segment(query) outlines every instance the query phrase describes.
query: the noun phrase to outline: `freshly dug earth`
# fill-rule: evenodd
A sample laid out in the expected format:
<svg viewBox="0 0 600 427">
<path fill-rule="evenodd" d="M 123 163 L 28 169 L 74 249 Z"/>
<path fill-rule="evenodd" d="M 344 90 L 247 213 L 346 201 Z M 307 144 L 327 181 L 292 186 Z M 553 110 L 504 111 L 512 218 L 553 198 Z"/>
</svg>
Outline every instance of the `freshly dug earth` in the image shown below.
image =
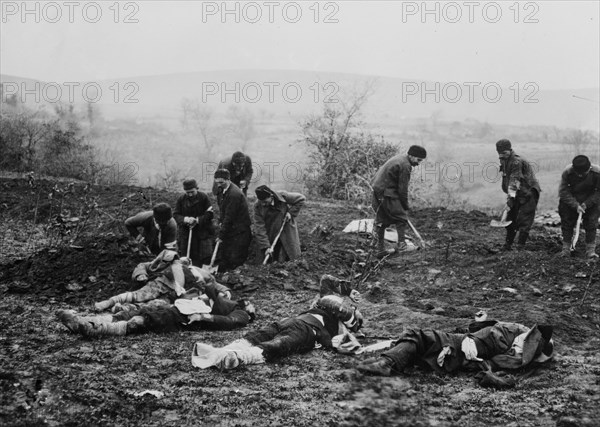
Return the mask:
<svg viewBox="0 0 600 427">
<path fill-rule="evenodd" d="M 505 230 L 489 228 L 490 217 L 483 213 L 428 209 L 412 212 L 413 222 L 429 246 L 378 265 L 369 256 L 370 236 L 341 233 L 347 222 L 368 216 L 356 205 L 310 201 L 298 219 L 304 251 L 301 261 L 263 266 L 254 258 L 236 273 L 218 278 L 258 306 L 258 319 L 246 329 L 228 332 L 189 332 L 86 339 L 68 332 L 54 317 L 57 309 L 72 308 L 82 313 L 90 312 L 93 302 L 136 287 L 128 280 L 135 264 L 146 259 L 123 233 L 122 220 L 160 200 L 173 203 L 177 195 L 149 189 L 58 184 L 51 199 L 47 198 L 56 183 L 0 179 L 0 294 L 0 425 L 78 426 L 83 425 L 212 425 L 235 426 L 280 425 L 298 426 L 331 425 L 479 426 L 600 425 L 600 355 L 600 279 L 596 263 L 586 263 L 581 253 L 570 259 L 559 258 L 559 231 L 535 226 L 527 251 L 499 252 Z M 517 371 L 518 385 L 512 390 L 483 389 L 468 372 L 443 376 L 416 368 L 398 376 L 384 378 L 363 376 L 353 368 L 366 356 L 344 356 L 318 349 L 303 355 L 290 356 L 272 364 L 243 367 L 227 372 L 194 369 L 189 360 L 196 340 L 221 346 L 243 335 L 248 330 L 305 310 L 318 292 L 318 279 L 324 272 L 353 280 L 363 297 L 360 306 L 366 318 L 363 341 L 367 344 L 398 335 L 404 327 L 430 327 L 448 330 L 467 325 L 478 310 L 486 310 L 490 317 L 526 324 L 549 323 L 555 326 L 556 357 L 545 366 Z"/>
</svg>

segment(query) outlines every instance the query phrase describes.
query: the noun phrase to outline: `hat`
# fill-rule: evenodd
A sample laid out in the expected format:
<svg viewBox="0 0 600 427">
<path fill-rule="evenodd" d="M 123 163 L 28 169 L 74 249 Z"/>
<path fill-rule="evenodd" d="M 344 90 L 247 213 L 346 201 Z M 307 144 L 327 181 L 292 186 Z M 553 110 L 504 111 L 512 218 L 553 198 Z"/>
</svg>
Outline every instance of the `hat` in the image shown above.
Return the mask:
<svg viewBox="0 0 600 427">
<path fill-rule="evenodd" d="M 154 219 L 158 222 L 165 223 L 172 218 L 172 209 L 168 204 L 164 203 L 159 203 L 153 207 L 153 211 Z"/>
<path fill-rule="evenodd" d="M 219 170 L 215 171 L 214 176 L 215 179 L 221 178 L 223 179 L 230 180 L 230 174 L 229 170 L 225 169 L 217 169 Z"/>
<path fill-rule="evenodd" d="M 265 200 L 268 198 L 273 196 L 273 192 L 265 185 L 261 185 L 255 189 L 255 192 L 259 200 Z"/>
<path fill-rule="evenodd" d="M 242 152 L 238 151 L 234 153 L 233 154 L 231 159 L 233 163 L 244 162 L 246 158 L 246 157 Z"/>
<path fill-rule="evenodd" d="M 413 145 L 409 148 L 408 153 L 408 155 L 424 159 L 424 157 L 425 159 L 427 154 L 425 148 L 422 147 L 417 145 Z"/>
<path fill-rule="evenodd" d="M 582 174 L 586 172 L 590 169 L 591 165 L 590 161 L 588 157 L 584 155 L 579 155 L 574 158 L 572 162 L 573 168 L 576 173 Z"/>
<path fill-rule="evenodd" d="M 183 188 L 186 192 L 187 191 L 199 188 L 195 179 L 187 179 L 183 181 Z"/>
<path fill-rule="evenodd" d="M 496 142 L 496 149 L 499 154 L 505 152 L 503 151 L 511 150 L 511 142 L 507 139 L 502 139 Z"/>
</svg>

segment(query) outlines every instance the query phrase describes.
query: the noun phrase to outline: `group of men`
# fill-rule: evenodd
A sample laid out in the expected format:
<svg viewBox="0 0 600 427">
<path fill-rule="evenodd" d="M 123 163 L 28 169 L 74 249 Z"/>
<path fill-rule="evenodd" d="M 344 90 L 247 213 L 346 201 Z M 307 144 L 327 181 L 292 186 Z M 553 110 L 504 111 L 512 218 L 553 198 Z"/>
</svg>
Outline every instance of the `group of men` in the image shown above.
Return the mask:
<svg viewBox="0 0 600 427">
<path fill-rule="evenodd" d="M 182 256 L 189 257 L 193 266 L 209 265 L 214 254 L 220 271 L 234 269 L 246 261 L 253 236 L 251 227 L 252 222 L 247 196 L 247 191 L 253 172 L 250 156 L 237 152 L 228 159 L 221 161 L 214 175 L 213 192 L 217 199 L 219 209 L 218 228 L 214 223 L 214 209 L 207 194 L 200 191 L 196 179 L 186 179 L 183 183 L 184 194 L 178 198 L 174 210 L 166 203 L 157 203 L 151 211 L 145 211 L 127 219 L 125 224 L 132 237 L 146 244 L 151 253 L 156 254 L 165 249 L 176 250 Z M 262 255 L 272 261 L 286 261 L 295 259 L 302 254 L 296 219 L 306 200 L 302 194 L 284 191 L 275 191 L 263 184 L 255 189 L 257 200 L 254 206 L 254 238 Z"/>
<path fill-rule="evenodd" d="M 195 179 L 186 179 L 183 184 L 185 194 L 178 198 L 174 213 L 166 203 L 156 204 L 152 211 L 142 212 L 126 221 L 127 228 L 133 237 L 144 241 L 157 256 L 152 262 L 138 264 L 131 278 L 142 286 L 138 290 L 119 294 L 95 304 L 96 312 L 112 312 L 91 316 L 81 316 L 70 310 L 60 310 L 56 316 L 70 331 L 87 336 L 120 335 L 149 331 L 162 332 L 186 329 L 227 330 L 246 326 L 255 318 L 256 310 L 248 300 L 232 299 L 232 290 L 218 283 L 210 272 L 199 267 L 210 259 L 216 248 L 221 247 L 220 268 L 233 268 L 245 262 L 252 237 L 251 220 L 246 195 L 252 172 L 250 158 L 236 152 L 228 162 L 221 162 L 215 174 L 213 187 L 219 208 L 219 229 L 215 232 L 213 208 L 207 195 L 199 190 Z M 454 333 L 428 329 L 407 328 L 379 357 L 367 359 L 357 365 L 357 370 L 368 375 L 389 375 L 400 372 L 416 363 L 445 373 L 474 366 L 481 385 L 498 387 L 514 386 L 514 378 L 497 376 L 493 370 L 520 368 L 534 362 L 541 363 L 553 358 L 552 326 L 536 324 L 531 328 L 515 323 L 492 321 L 482 318 L 465 329 Z M 347 282 L 325 274 L 320 280 L 321 294 L 307 310 L 247 333 L 241 338 L 221 348 L 204 343 L 195 343 L 192 354 L 192 364 L 199 368 L 216 367 L 229 370 L 244 365 L 264 363 L 290 354 L 306 352 L 318 347 L 330 348 L 346 354 L 360 354 L 363 348 L 354 335 L 362 326 L 363 318 L 357 306 L 361 296 Z M 373 181 L 373 207 L 376 213 L 375 232 L 378 251 L 383 256 L 401 253 L 407 249 L 405 235 L 408 222 L 408 187 L 412 170 L 428 156 L 424 147 L 412 145 L 406 154 L 400 154 L 388 160 L 377 172 Z M 600 208 L 600 167 L 591 164 L 586 156 L 578 155 L 563 173 L 559 190 L 560 199 L 559 210 L 564 244 L 562 254 L 570 255 L 574 225 L 581 219 L 586 233 L 586 257 L 595 259 L 595 237 Z M 263 185 L 255 189 L 257 200 L 254 206 L 254 238 L 266 257 L 276 261 L 285 261 L 300 256 L 300 245 L 295 219 L 305 202 L 305 197 L 299 193 L 277 192 Z M 514 152 L 510 141 L 503 139 L 496 143 L 502 175 L 502 189 L 507 195 L 506 210 L 511 224 L 506 227 L 505 250 L 511 250 L 515 239 L 520 248 L 527 242 L 541 190 L 531 164 Z M 385 228 L 394 224 L 399 235 L 396 249 L 386 250 L 384 244 Z"/>
<path fill-rule="evenodd" d="M 408 222 L 408 188 L 412 169 L 424 160 L 427 154 L 425 148 L 414 144 L 409 149 L 407 154 L 400 154 L 389 159 L 377 172 L 373 181 L 373 199 L 372 206 L 376 213 L 375 228 L 379 256 L 397 254 L 406 250 L 405 234 Z M 599 258 L 595 251 L 596 233 L 600 211 L 600 167 L 592 164 L 586 155 L 578 155 L 573 158 L 572 163 L 563 171 L 559 188 L 559 208 L 563 245 L 561 254 L 569 257 L 572 253 L 572 241 L 576 225 L 579 220 L 585 233 L 585 256 L 589 259 Z M 509 140 L 501 139 L 495 145 L 500 160 L 501 184 L 502 191 L 507 194 L 505 210 L 507 212 L 506 219 L 510 223 L 506 228 L 506 237 L 503 250 L 510 251 L 516 238 L 518 248 L 523 248 L 529 237 L 541 191 L 533 166 L 522 157 L 515 153 Z M 392 250 L 386 250 L 384 244 L 385 228 L 394 224 L 398 234 L 398 245 Z"/>
</svg>

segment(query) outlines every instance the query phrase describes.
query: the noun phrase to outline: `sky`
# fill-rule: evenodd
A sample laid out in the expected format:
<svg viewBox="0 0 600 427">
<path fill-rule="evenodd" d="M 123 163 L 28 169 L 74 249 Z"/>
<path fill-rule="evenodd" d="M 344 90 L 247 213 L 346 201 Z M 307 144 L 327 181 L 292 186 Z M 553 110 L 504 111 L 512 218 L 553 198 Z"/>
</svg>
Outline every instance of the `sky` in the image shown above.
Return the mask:
<svg viewBox="0 0 600 427">
<path fill-rule="evenodd" d="M 52 82 L 80 81 L 213 70 L 277 69 L 348 73 L 439 81 L 492 81 L 506 87 L 514 83 L 536 82 L 541 89 L 599 88 L 600 2 L 595 1 L 459 1 L 455 2 L 421 1 L 297 1 L 217 2 L 187 1 L 75 1 L 37 2 L 1 1 L 2 21 L 0 33 L 0 73 Z"/>
</svg>

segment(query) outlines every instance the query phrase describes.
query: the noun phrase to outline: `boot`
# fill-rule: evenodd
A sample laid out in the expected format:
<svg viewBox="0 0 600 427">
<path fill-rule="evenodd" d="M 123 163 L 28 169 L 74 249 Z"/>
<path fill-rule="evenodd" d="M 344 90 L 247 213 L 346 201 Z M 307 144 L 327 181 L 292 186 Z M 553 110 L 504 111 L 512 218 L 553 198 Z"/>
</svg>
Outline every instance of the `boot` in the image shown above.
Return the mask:
<svg viewBox="0 0 600 427">
<path fill-rule="evenodd" d="M 395 251 L 396 254 L 402 253 L 407 251 L 406 236 L 405 237 L 406 231 L 406 225 L 404 224 L 396 224 L 396 226 L 398 237 L 398 242 Z"/>
<path fill-rule="evenodd" d="M 519 232 L 518 242 L 517 242 L 519 250 L 520 249 L 524 249 L 525 244 L 528 239 L 529 235 L 529 232 L 525 232 L 521 231 L 522 232 Z"/>
<path fill-rule="evenodd" d="M 111 335 L 122 336 L 126 335 L 127 331 L 127 321 L 108 322 L 88 320 L 86 321 L 81 321 L 79 324 L 79 333 L 85 336 L 91 337 L 96 336 Z"/>
<path fill-rule="evenodd" d="M 507 251 L 513 250 L 512 249 L 512 245 L 516 236 L 517 232 L 516 230 L 508 229 L 507 227 L 505 243 L 503 247 L 502 246 L 502 250 Z"/>
<path fill-rule="evenodd" d="M 381 356 L 381 357 L 371 362 L 361 364 L 357 366 L 357 370 L 365 374 L 372 375 L 386 376 L 390 376 L 392 370 L 393 362 L 390 358 L 385 356 Z"/>
<path fill-rule="evenodd" d="M 110 298 L 110 299 L 95 303 L 95 310 L 98 312 L 104 311 L 109 309 L 118 303 L 124 304 L 125 303 L 130 303 L 134 302 L 134 294 L 131 292 L 126 292 Z"/>
<path fill-rule="evenodd" d="M 570 242 L 563 241 L 562 244 L 562 249 L 560 255 L 562 257 L 570 257 L 571 255 L 571 246 Z"/>
<path fill-rule="evenodd" d="M 383 252 L 385 252 L 385 228 L 382 224 L 377 224 L 376 226 L 375 224 L 376 230 L 376 253 L 379 254 Z"/>
<path fill-rule="evenodd" d="M 67 327 L 71 332 L 76 333 L 78 332 L 78 319 L 73 310 L 57 310 L 56 315 L 57 319 Z"/>
<path fill-rule="evenodd" d="M 586 243 L 585 248 L 586 246 L 586 258 L 591 259 L 595 259 L 599 258 L 599 255 L 595 253 L 595 243 Z"/>
</svg>

